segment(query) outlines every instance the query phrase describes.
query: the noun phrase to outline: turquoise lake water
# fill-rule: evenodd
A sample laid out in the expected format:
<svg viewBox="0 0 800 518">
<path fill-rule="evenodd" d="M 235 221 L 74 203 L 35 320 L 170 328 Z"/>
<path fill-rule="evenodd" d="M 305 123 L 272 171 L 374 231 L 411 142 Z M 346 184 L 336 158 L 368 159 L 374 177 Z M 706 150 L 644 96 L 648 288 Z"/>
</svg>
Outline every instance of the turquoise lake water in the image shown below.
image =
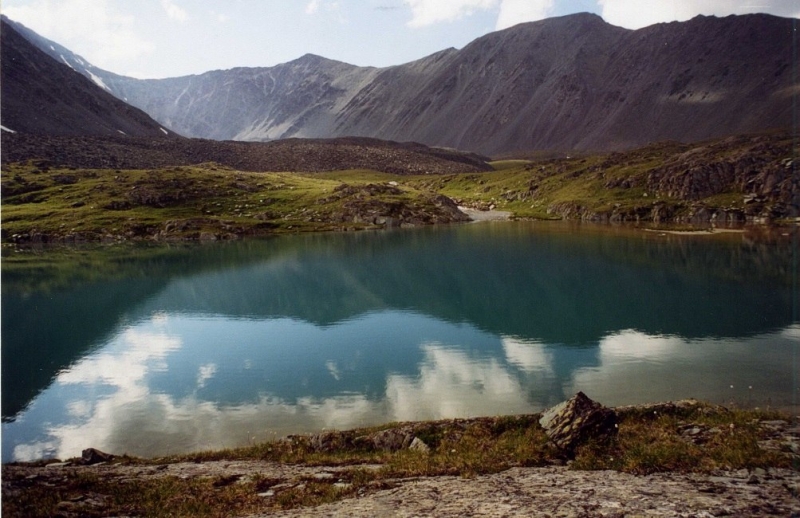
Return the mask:
<svg viewBox="0 0 800 518">
<path fill-rule="evenodd" d="M 609 406 L 694 397 L 724 404 L 795 409 L 800 327 L 797 317 L 795 251 L 790 238 L 756 239 L 749 235 L 679 236 L 632 229 L 561 223 L 485 222 L 476 224 L 383 232 L 305 235 L 195 246 L 175 246 L 160 253 L 114 261 L 114 269 L 91 266 L 53 282 L 42 282 L 42 270 L 3 272 L 2 315 L 2 461 L 76 457 L 86 447 L 147 457 L 195 450 L 239 446 L 296 433 L 348 428 L 394 421 L 537 412 L 580 391 Z"/>
</svg>

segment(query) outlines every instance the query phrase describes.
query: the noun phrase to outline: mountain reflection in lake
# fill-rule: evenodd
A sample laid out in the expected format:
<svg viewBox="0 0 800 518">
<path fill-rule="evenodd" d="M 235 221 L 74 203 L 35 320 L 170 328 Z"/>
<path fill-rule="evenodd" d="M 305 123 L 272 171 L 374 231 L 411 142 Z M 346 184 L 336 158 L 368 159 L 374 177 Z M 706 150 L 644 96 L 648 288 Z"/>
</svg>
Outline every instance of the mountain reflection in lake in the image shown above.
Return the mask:
<svg viewBox="0 0 800 518">
<path fill-rule="evenodd" d="M 754 406 L 791 406 L 796 392 L 793 380 L 800 328 L 792 312 L 791 262 L 787 244 L 753 243 L 739 235 L 699 238 L 560 224 L 524 223 L 486 223 L 454 227 L 380 233 L 311 235 L 187 248 L 114 265 L 117 274 L 91 280 L 61 279 L 54 286 L 41 281 L 42 271 L 3 273 L 3 461 L 76 456 L 85 447 L 144 456 L 235 446 L 296 433 L 397 421 L 538 411 L 580 390 L 609 406 L 689 397 Z"/>
</svg>

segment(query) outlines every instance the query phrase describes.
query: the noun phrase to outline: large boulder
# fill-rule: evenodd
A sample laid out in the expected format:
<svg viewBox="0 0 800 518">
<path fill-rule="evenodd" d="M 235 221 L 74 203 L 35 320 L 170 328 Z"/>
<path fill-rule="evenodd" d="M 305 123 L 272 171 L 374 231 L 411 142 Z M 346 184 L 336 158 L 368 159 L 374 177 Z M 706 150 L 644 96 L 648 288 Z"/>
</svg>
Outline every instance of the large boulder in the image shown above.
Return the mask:
<svg viewBox="0 0 800 518">
<path fill-rule="evenodd" d="M 582 392 L 578 392 L 574 397 L 545 411 L 539 421 L 545 432 L 552 442 L 569 457 L 574 456 L 575 450 L 579 445 L 590 439 L 605 440 L 616 435 L 618 428 L 618 418 L 615 411 L 592 400 Z"/>
<path fill-rule="evenodd" d="M 94 448 L 88 448 L 83 450 L 82 451 L 82 463 L 86 465 L 91 465 L 100 463 L 105 462 L 109 462 L 114 459 L 114 455 L 107 453 L 101 451 Z"/>
</svg>

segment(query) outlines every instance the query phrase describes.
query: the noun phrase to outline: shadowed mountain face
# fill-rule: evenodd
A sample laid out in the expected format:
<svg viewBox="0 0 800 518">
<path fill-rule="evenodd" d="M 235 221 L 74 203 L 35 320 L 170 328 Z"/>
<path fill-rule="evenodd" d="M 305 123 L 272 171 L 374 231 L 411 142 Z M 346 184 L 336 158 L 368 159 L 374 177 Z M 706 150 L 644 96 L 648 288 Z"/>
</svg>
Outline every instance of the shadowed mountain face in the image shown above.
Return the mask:
<svg viewBox="0 0 800 518">
<path fill-rule="evenodd" d="M 108 90 L 184 135 L 214 139 L 265 140 L 293 137 L 365 136 L 464 149 L 494 155 L 522 150 L 607 150 L 628 148 L 663 139 L 690 141 L 791 126 L 792 97 L 798 92 L 792 78 L 793 20 L 766 15 L 703 17 L 631 31 L 609 25 L 596 15 L 578 14 L 520 25 L 481 37 L 461 50 L 449 49 L 414 62 L 387 68 L 358 67 L 312 55 L 269 68 L 242 68 L 160 80 L 137 80 L 103 71 L 29 31 L 25 33 L 44 50 L 106 85 Z"/>
<path fill-rule="evenodd" d="M 155 137 L 175 136 L 141 110 L 123 102 L 63 63 L 59 63 L 32 44 L 3 19 L 0 31 L 2 54 L 2 124 L 7 129 L 23 133 L 46 135 L 144 136 Z"/>
</svg>

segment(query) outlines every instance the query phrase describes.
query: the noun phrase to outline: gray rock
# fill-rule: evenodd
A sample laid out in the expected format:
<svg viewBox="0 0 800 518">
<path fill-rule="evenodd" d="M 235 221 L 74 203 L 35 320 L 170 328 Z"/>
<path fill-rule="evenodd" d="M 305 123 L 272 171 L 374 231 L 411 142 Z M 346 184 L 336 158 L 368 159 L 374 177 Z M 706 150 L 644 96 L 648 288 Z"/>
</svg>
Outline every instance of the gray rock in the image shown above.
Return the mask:
<svg viewBox="0 0 800 518">
<path fill-rule="evenodd" d="M 403 427 L 403 428 L 383 430 L 372 435 L 371 439 L 375 449 L 390 451 L 395 451 L 409 448 L 415 437 L 410 429 Z"/>
<path fill-rule="evenodd" d="M 82 462 L 86 465 L 90 465 L 113 460 L 114 455 L 103 452 L 94 448 L 87 448 L 82 451 Z"/>
<path fill-rule="evenodd" d="M 613 436 L 617 433 L 618 418 L 616 412 L 588 398 L 583 392 L 579 392 L 570 399 L 555 406 L 545 411 L 539 421 L 545 432 L 552 442 L 560 449 L 569 456 L 574 456 L 575 449 L 582 443 L 590 439 L 605 440 Z"/>
<path fill-rule="evenodd" d="M 430 451 L 430 447 L 423 441 L 417 437 L 414 437 L 409 447 L 410 450 L 422 452 L 426 453 Z"/>
<path fill-rule="evenodd" d="M 60 462 L 50 463 L 45 466 L 45 468 L 54 469 L 62 467 L 67 467 L 72 465 L 72 463 L 68 461 L 64 462 Z"/>
</svg>

